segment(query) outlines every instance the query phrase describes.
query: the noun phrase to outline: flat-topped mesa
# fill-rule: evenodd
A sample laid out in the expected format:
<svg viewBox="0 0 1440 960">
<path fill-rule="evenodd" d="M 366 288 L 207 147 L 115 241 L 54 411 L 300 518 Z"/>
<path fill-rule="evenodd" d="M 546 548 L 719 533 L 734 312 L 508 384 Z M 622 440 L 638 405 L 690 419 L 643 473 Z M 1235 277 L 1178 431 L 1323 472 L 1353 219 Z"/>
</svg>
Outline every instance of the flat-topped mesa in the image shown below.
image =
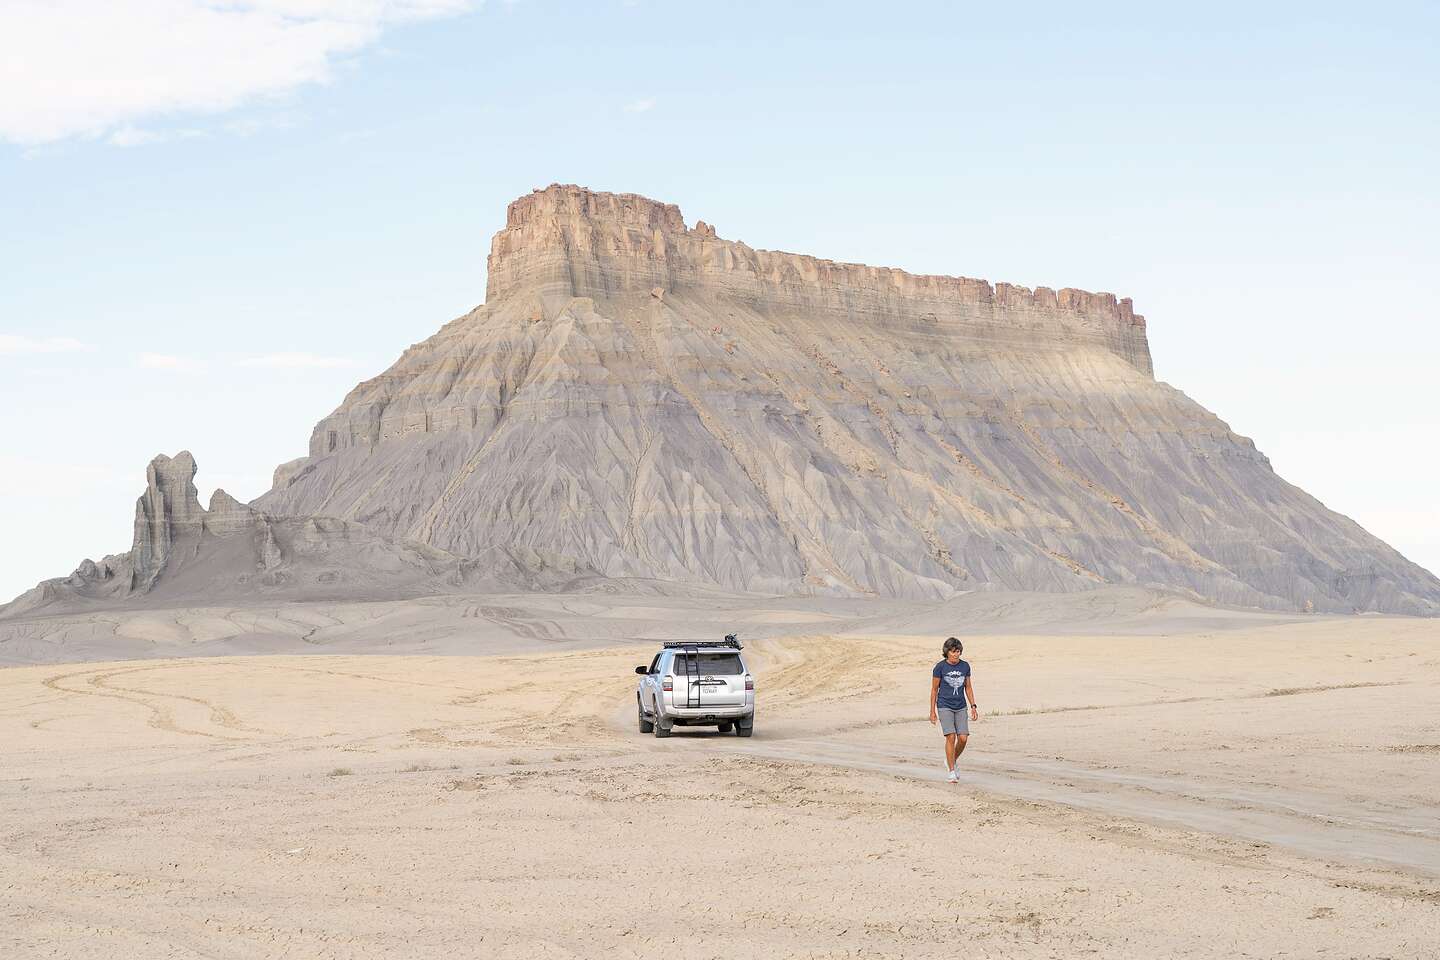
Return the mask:
<svg viewBox="0 0 1440 960">
<path fill-rule="evenodd" d="M 1151 367 L 1144 317 L 1135 313 L 1130 299 L 1075 289 L 1031 288 L 964 277 L 912 274 L 900 269 L 831 261 L 807 255 L 754 249 L 740 242 L 721 239 L 704 220 L 688 229 L 678 207 L 634 194 L 597 193 L 578 186 L 554 184 L 510 203 L 505 228 L 494 236 L 488 263 L 487 303 L 523 291 L 560 304 L 573 297 L 615 298 L 660 288 L 668 292 L 710 292 L 773 308 L 841 312 L 883 326 L 916 324 L 959 325 L 966 334 L 1011 339 L 1017 334 L 1069 342 L 1094 342 L 1106 347 L 1149 376 Z"/>
<path fill-rule="evenodd" d="M 637 194 L 618 194 L 594 191 L 575 185 L 552 184 L 515 200 L 508 206 L 506 229 L 522 227 L 538 219 L 558 215 L 564 215 L 683 234 L 688 231 L 678 205 L 662 203 Z"/>
</svg>

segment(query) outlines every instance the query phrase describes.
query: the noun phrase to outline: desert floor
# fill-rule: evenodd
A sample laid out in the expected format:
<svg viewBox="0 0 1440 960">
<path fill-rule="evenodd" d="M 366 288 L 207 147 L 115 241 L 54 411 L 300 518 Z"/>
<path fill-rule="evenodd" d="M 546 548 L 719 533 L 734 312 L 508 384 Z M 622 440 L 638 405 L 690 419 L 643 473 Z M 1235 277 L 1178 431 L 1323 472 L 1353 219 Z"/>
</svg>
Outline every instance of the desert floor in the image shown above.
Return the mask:
<svg viewBox="0 0 1440 960">
<path fill-rule="evenodd" d="M 1440 623 L 1377 618 L 1315 619 L 1110 633 L 989 633 L 965 638 L 981 709 L 958 787 L 944 783 L 939 735 L 925 720 L 925 699 L 939 638 L 898 631 L 770 636 L 746 647 L 759 676 L 760 713 L 753 739 L 685 732 L 663 741 L 636 732 L 632 666 L 647 661 L 654 644 L 514 647 L 486 656 L 251 656 L 12 667 L 0 671 L 0 956 L 27 957 L 1073 957 L 1440 957 Z"/>
</svg>

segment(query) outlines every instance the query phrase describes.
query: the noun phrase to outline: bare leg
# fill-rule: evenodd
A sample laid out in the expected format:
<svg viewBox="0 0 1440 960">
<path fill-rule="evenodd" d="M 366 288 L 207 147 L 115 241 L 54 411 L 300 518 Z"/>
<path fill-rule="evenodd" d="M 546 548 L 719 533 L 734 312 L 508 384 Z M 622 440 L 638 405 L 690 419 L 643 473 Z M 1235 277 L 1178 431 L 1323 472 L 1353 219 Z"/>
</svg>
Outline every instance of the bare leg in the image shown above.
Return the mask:
<svg viewBox="0 0 1440 960">
<path fill-rule="evenodd" d="M 953 770 L 955 766 L 959 751 L 957 744 L 958 735 L 954 734 L 947 734 L 945 737 L 945 748 L 947 768 Z"/>
<path fill-rule="evenodd" d="M 955 741 L 954 752 L 954 759 L 952 762 L 952 768 L 954 765 L 954 761 L 958 761 L 960 755 L 964 752 L 968 739 L 968 735 L 958 734 L 953 737 Z"/>
</svg>

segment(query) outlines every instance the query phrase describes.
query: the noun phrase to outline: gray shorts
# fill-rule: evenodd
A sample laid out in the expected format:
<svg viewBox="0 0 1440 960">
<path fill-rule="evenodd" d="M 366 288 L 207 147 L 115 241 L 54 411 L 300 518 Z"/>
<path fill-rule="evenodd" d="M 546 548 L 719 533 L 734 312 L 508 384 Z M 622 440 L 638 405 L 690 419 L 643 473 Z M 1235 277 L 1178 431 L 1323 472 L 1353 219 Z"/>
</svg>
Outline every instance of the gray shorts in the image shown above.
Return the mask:
<svg viewBox="0 0 1440 960">
<path fill-rule="evenodd" d="M 968 736 L 968 708 L 955 710 L 941 707 L 937 707 L 937 712 L 941 729 L 945 735 L 958 734 Z"/>
</svg>

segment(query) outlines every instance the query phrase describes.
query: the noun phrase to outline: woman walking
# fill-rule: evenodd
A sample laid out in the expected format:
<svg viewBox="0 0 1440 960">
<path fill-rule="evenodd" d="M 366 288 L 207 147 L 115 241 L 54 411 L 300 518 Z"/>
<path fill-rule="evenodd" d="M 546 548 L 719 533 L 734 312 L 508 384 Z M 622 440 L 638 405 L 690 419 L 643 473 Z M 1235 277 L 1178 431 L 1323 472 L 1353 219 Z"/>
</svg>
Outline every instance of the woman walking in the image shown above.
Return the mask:
<svg viewBox="0 0 1440 960">
<path fill-rule="evenodd" d="M 975 704 L 970 664 L 961 658 L 964 646 L 956 637 L 950 637 L 943 644 L 943 659 L 934 666 L 932 673 L 929 720 L 932 725 L 938 722 L 945 737 L 945 755 L 949 782 L 958 783 L 956 764 L 967 743 L 969 720 L 978 720 L 978 712 Z M 966 715 L 967 702 L 969 715 L 968 720 Z"/>
</svg>

